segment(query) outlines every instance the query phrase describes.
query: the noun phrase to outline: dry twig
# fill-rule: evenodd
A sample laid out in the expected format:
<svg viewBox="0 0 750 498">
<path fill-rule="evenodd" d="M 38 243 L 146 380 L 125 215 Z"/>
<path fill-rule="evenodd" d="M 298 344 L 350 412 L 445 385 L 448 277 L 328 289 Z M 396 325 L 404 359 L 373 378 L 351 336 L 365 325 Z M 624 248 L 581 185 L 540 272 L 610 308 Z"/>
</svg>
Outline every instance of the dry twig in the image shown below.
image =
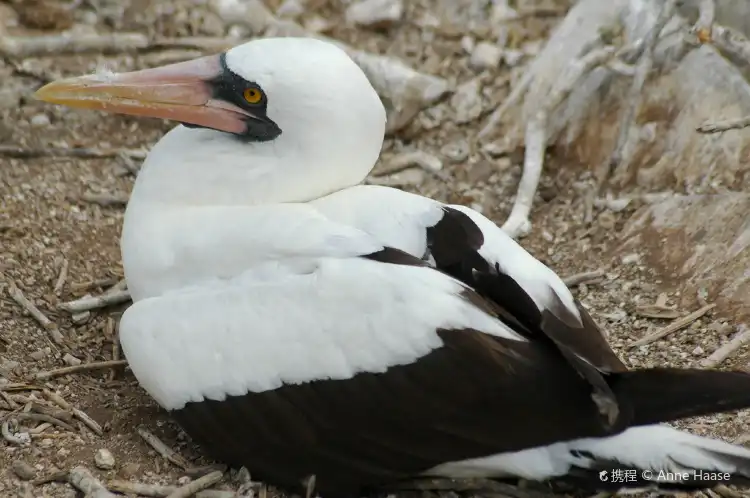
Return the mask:
<svg viewBox="0 0 750 498">
<path fill-rule="evenodd" d="M 35 413 L 26 413 L 22 412 L 14 415 L 15 418 L 20 421 L 27 420 L 42 422 L 46 422 L 55 425 L 71 432 L 75 432 L 75 428 L 59 419 L 47 414 Z"/>
<path fill-rule="evenodd" d="M 183 486 L 178 488 L 168 495 L 167 498 L 187 498 L 194 495 L 198 492 L 208 488 L 219 482 L 223 477 L 223 473 L 220 471 L 215 471 L 193 481 Z"/>
<path fill-rule="evenodd" d="M 630 344 L 631 348 L 651 343 L 664 337 L 689 325 L 704 315 L 716 306 L 715 304 L 709 304 L 702 307 L 694 312 L 675 320 L 665 327 Z"/>
<path fill-rule="evenodd" d="M 85 202 L 99 205 L 104 207 L 117 206 L 125 206 L 128 202 L 128 196 L 124 194 L 101 193 L 97 194 L 91 193 L 81 195 L 80 200 Z"/>
<path fill-rule="evenodd" d="M 180 455 L 170 448 L 155 435 L 143 428 L 139 428 L 138 433 L 157 453 L 170 462 L 184 470 L 188 468 L 189 466 L 188 462 Z"/>
<path fill-rule="evenodd" d="M 627 98 L 627 105 L 619 123 L 619 132 L 615 147 L 609 158 L 608 162 L 603 169 L 603 174 L 600 180 L 601 187 L 613 170 L 617 169 L 616 177 L 624 180 L 629 163 L 629 158 L 624 156 L 630 151 L 630 132 L 635 119 L 636 112 L 639 107 L 644 84 L 653 66 L 653 52 L 660 35 L 666 24 L 671 19 L 675 6 L 675 0 L 666 0 L 654 25 L 645 36 L 643 43 L 643 52 L 640 56 Z"/>
<path fill-rule="evenodd" d="M 4 390 L 0 390 L 0 398 L 2 398 L 7 404 L 11 410 L 15 410 L 19 408 L 17 404 Z"/>
<path fill-rule="evenodd" d="M 67 480 L 74 487 L 84 493 L 87 498 L 118 498 L 113 493 L 109 492 L 105 486 L 86 468 L 81 465 L 70 470 Z"/>
<path fill-rule="evenodd" d="M 527 70 L 516 85 L 512 89 L 510 94 L 500 106 L 489 117 L 486 124 L 480 131 L 477 136 L 477 141 L 482 141 L 494 132 L 498 127 L 508 109 L 516 104 L 524 95 L 530 86 L 533 79 L 533 75 L 531 71 Z"/>
<path fill-rule="evenodd" d="M 129 291 L 125 290 L 107 291 L 99 296 L 86 297 L 73 301 L 60 304 L 59 308 L 74 314 L 97 309 L 126 302 L 130 300 L 130 296 Z"/>
<path fill-rule="evenodd" d="M 587 74 L 610 59 L 615 51 L 614 47 L 607 46 L 594 49 L 572 63 L 551 91 L 549 96 L 536 113 L 527 124 L 525 136 L 526 148 L 523 171 L 516 197 L 510 214 L 502 228 L 509 235 L 514 238 L 526 235 L 530 229 L 529 216 L 542 170 L 547 142 L 547 121 L 549 116 L 572 91 L 580 78 Z"/>
<path fill-rule="evenodd" d="M 43 393 L 45 397 L 56 404 L 61 408 L 70 412 L 98 436 L 103 435 L 103 430 L 101 426 L 84 412 L 81 410 L 72 406 L 58 394 L 44 388 Z"/>
<path fill-rule="evenodd" d="M 175 492 L 178 488 L 174 486 L 169 486 L 155 485 L 119 480 L 112 480 L 107 483 L 108 489 L 114 492 L 130 495 L 135 495 L 153 498 L 161 498 L 166 497 Z M 214 490 L 205 490 L 195 493 L 195 498 L 235 498 L 236 494 L 232 491 Z"/>
<path fill-rule="evenodd" d="M 566 286 L 571 287 L 581 284 L 588 283 L 592 283 L 597 281 L 604 277 L 605 273 L 602 269 L 592 271 L 584 272 L 576 274 L 566 277 L 562 279 Z"/>
<path fill-rule="evenodd" d="M 741 324 L 736 335 L 728 342 L 717 349 L 707 358 L 700 362 L 701 366 L 705 368 L 715 368 L 743 346 L 750 342 L 750 329 Z"/>
<path fill-rule="evenodd" d="M 724 132 L 729 130 L 742 129 L 750 126 L 750 116 L 745 116 L 739 118 L 731 119 L 723 121 L 709 122 L 700 125 L 696 130 L 701 133 L 708 134 Z"/>
<path fill-rule="evenodd" d="M 58 278 L 53 288 L 53 291 L 55 295 L 59 296 L 62 291 L 66 281 L 69 267 L 69 261 L 65 258 L 62 262 Z"/>
<path fill-rule="evenodd" d="M 99 362 L 83 363 L 81 364 L 38 373 L 34 376 L 38 380 L 44 380 L 59 376 L 86 371 L 113 368 L 127 365 L 127 360 L 110 360 Z"/>
<path fill-rule="evenodd" d="M 7 36 L 0 37 L 0 54 L 12 58 L 23 58 L 37 56 L 50 56 L 69 53 L 83 53 L 87 52 L 106 53 L 119 53 L 134 52 L 149 47 L 150 41 L 146 35 L 139 33 L 119 33 L 97 34 L 85 33 L 65 33 L 41 36 Z"/>
<path fill-rule="evenodd" d="M 744 61 L 750 65 L 750 42 L 740 31 L 715 23 L 712 25 L 710 43 L 724 55 Z"/>
<path fill-rule="evenodd" d="M 111 149 L 75 148 L 36 148 L 32 149 L 11 145 L 0 145 L 0 156 L 4 157 L 20 159 L 42 158 L 49 157 L 53 158 L 58 157 L 71 157 L 81 159 L 113 158 L 123 156 L 135 159 L 145 157 L 145 152 L 140 150 L 122 149 Z"/>
<path fill-rule="evenodd" d="M 0 432 L 4 440 L 5 440 L 11 444 L 18 445 L 22 445 L 29 441 L 29 440 L 21 436 L 17 436 L 11 433 L 10 428 L 10 422 L 7 418 L 6 420 L 4 420 L 0 426 Z"/>
<path fill-rule="evenodd" d="M 715 4 L 714 0 L 701 0 L 699 6 L 699 16 L 697 21 L 691 30 L 702 44 L 710 41 L 712 37 L 712 31 L 715 15 Z"/>
<path fill-rule="evenodd" d="M 11 282 L 9 289 L 9 294 L 12 299 L 23 308 L 46 330 L 47 330 L 51 338 L 57 345 L 64 345 L 64 339 L 56 324 L 47 317 L 29 300 L 25 296 L 17 286 Z"/>
</svg>

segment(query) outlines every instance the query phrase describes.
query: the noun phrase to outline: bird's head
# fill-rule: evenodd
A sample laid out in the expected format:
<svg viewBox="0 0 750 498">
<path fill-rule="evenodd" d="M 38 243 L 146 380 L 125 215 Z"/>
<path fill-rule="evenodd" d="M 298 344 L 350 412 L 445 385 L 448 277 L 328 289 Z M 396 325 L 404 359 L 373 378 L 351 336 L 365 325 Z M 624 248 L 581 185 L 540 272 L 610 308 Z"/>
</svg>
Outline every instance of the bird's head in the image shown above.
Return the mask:
<svg viewBox="0 0 750 498">
<path fill-rule="evenodd" d="M 386 124 L 385 110 L 377 94 L 361 69 L 342 49 L 331 43 L 310 38 L 268 38 L 254 40 L 235 47 L 221 54 L 155 68 L 123 73 L 95 74 L 52 82 L 35 92 L 38 99 L 52 103 L 113 113 L 169 119 L 203 131 L 180 130 L 180 141 L 171 137 L 170 155 L 173 161 L 198 163 L 198 156 L 205 166 L 221 162 L 227 172 L 247 174 L 248 168 L 284 170 L 287 177 L 297 176 L 300 182 L 319 182 L 318 188 L 303 187 L 310 192 L 288 193 L 290 199 L 297 199 L 347 186 L 362 180 L 373 166 L 380 152 Z M 307 168 L 319 176 L 315 178 L 303 178 L 302 168 Z"/>
</svg>

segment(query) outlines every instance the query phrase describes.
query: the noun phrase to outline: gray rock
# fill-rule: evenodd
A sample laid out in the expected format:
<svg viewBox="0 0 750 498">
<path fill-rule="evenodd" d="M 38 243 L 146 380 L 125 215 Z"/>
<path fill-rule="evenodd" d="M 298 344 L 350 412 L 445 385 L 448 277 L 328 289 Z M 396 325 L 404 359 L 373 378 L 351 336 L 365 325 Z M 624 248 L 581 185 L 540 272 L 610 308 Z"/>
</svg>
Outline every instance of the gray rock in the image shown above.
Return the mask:
<svg viewBox="0 0 750 498">
<path fill-rule="evenodd" d="M 403 15 L 403 3 L 399 0 L 361 0 L 349 6 L 346 10 L 345 15 L 346 19 L 349 23 L 376 28 L 386 28 L 400 21 Z"/>
<path fill-rule="evenodd" d="M 633 214 L 623 233 L 623 243 L 619 249 L 622 255 L 637 250 L 648 264 L 658 270 L 666 280 L 680 281 L 683 296 L 696 296 L 698 289 L 705 288 L 710 302 L 717 302 L 720 309 L 730 312 L 733 320 L 741 321 L 750 317 L 750 275 L 746 272 L 750 265 L 750 221 L 746 215 L 750 210 L 750 194 L 740 193 L 729 193 L 712 195 L 676 195 L 641 208 Z"/>
<path fill-rule="evenodd" d="M 94 456 L 95 464 L 98 468 L 104 470 L 110 470 L 114 468 L 115 464 L 115 459 L 112 453 L 106 448 L 98 449 Z"/>
<path fill-rule="evenodd" d="M 713 46 L 705 45 L 693 48 L 684 43 L 683 32 L 690 27 L 684 18 L 676 14 L 664 29 L 665 34 L 655 47 L 653 74 L 645 85 L 638 115 L 649 116 L 647 124 L 636 123 L 631 133 L 637 138 L 629 156 L 637 162 L 624 168 L 629 176 L 621 179 L 621 184 L 632 179 L 647 190 L 681 190 L 687 185 L 690 193 L 704 193 L 708 187 L 723 186 L 738 190 L 743 182 L 743 150 L 750 148 L 750 134 L 738 132 L 710 135 L 696 133 L 696 128 L 706 122 L 736 118 L 750 114 L 750 87 L 740 71 L 717 52 Z M 571 65 L 581 51 L 598 40 L 602 30 L 622 28 L 626 44 L 638 39 L 652 27 L 656 17 L 656 4 L 634 0 L 582 0 L 574 5 L 529 67 L 530 86 L 521 104 L 505 113 L 504 122 L 512 124 L 505 137 L 512 143 L 521 143 L 528 118 L 535 115 L 566 68 Z M 605 68 L 598 68 L 579 80 L 569 98 L 552 113 L 549 120 L 549 142 L 576 152 L 578 161 L 595 166 L 603 164 L 614 149 L 622 114 L 626 108 L 630 78 L 624 78 Z"/>
<path fill-rule="evenodd" d="M 474 121 L 482 113 L 483 105 L 481 94 L 481 84 L 479 79 L 475 78 L 459 86 L 451 99 L 451 104 L 455 113 L 454 121 L 460 124 Z"/>
<path fill-rule="evenodd" d="M 12 462 L 11 467 L 14 473 L 22 480 L 27 481 L 34 479 L 36 476 L 36 469 L 24 460 L 18 459 L 14 459 Z"/>
<path fill-rule="evenodd" d="M 469 62 L 471 67 L 478 70 L 490 69 L 499 66 L 503 53 L 502 49 L 494 44 L 486 42 L 480 42 L 473 48 Z"/>
</svg>

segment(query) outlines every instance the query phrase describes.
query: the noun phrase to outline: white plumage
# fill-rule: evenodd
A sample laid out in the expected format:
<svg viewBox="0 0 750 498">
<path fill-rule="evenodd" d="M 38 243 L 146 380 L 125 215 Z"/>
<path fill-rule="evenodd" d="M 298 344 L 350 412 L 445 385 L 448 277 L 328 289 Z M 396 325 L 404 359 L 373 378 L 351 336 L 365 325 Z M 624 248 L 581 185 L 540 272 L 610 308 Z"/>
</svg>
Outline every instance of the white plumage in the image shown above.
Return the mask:
<svg viewBox="0 0 750 498">
<path fill-rule="evenodd" d="M 167 409 L 180 409 L 188 401 L 200 401 L 204 398 L 222 400 L 227 395 L 241 395 L 319 379 L 347 379 L 359 372 L 385 372 L 389 367 L 411 363 L 443 344 L 435 330 L 439 328 L 472 328 L 485 333 L 520 341 L 525 340 L 501 322 L 458 296 L 464 286 L 451 278 L 423 267 L 387 265 L 368 260 L 329 257 L 267 262 L 230 279 L 215 280 L 139 301 L 125 311 L 120 326 L 120 338 L 123 349 L 142 385 Z"/>
</svg>

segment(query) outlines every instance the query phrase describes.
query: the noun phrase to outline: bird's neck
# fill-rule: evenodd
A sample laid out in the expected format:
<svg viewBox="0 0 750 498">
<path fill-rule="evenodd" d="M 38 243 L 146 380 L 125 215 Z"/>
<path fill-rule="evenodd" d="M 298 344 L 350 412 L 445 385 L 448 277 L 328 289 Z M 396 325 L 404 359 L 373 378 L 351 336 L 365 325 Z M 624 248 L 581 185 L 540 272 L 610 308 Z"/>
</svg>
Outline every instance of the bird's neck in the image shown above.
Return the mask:
<svg viewBox="0 0 750 498">
<path fill-rule="evenodd" d="M 294 140 L 294 136 L 281 136 L 272 142 L 260 143 L 244 143 L 230 135 L 206 129 L 194 129 L 178 126 L 167 134 L 155 145 L 145 161 L 137 179 L 130 201 L 131 205 L 162 205 L 172 207 L 208 205 L 252 205 L 289 202 L 306 202 L 361 182 L 373 167 L 377 156 L 344 153 L 336 154 L 335 144 L 306 143 Z"/>
</svg>

